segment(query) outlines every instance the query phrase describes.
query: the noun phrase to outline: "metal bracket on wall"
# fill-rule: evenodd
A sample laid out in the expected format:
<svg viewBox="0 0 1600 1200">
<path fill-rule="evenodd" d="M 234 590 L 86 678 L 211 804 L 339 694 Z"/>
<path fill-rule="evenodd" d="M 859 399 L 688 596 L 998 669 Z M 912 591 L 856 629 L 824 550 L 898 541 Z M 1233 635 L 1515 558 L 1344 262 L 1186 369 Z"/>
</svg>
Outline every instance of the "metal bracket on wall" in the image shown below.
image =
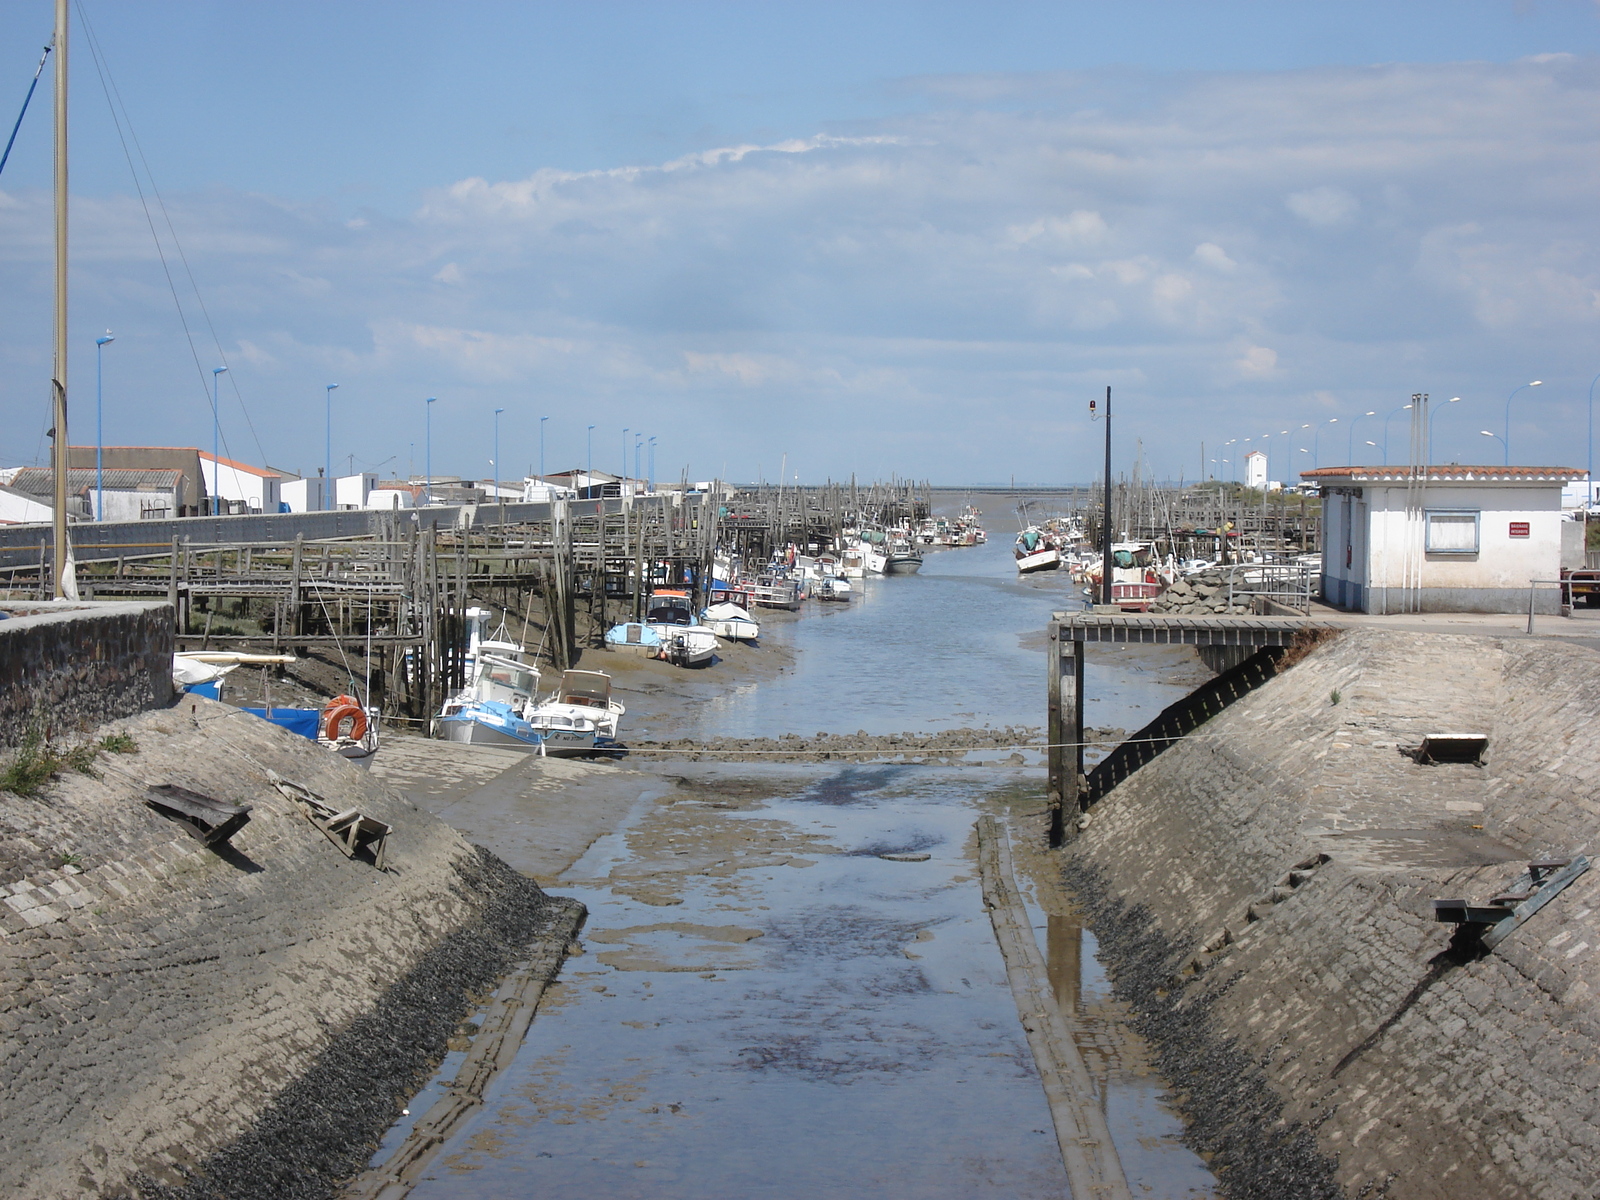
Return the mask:
<svg viewBox="0 0 1600 1200">
<path fill-rule="evenodd" d="M 1579 855 L 1570 859 L 1553 859 L 1530 862 L 1527 870 L 1502 893 L 1493 897 L 1484 905 L 1474 905 L 1463 899 L 1446 899 L 1433 901 L 1436 921 L 1477 928 L 1479 942 L 1485 950 L 1492 950 L 1514 930 L 1590 868 L 1587 856 Z"/>
</svg>

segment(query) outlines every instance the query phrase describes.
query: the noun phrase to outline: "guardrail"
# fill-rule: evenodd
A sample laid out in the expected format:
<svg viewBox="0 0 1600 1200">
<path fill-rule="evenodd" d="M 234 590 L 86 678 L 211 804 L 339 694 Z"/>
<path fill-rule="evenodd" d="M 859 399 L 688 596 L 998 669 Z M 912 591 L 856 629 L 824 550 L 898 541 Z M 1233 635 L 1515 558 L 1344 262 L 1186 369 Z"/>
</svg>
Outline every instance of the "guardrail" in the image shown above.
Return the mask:
<svg viewBox="0 0 1600 1200">
<path fill-rule="evenodd" d="M 1237 564 L 1230 568 L 1227 578 L 1229 612 L 1235 603 L 1246 603 L 1252 610 L 1264 608 L 1266 601 L 1308 615 L 1318 587 L 1319 568 L 1311 564 L 1262 562 Z"/>
</svg>

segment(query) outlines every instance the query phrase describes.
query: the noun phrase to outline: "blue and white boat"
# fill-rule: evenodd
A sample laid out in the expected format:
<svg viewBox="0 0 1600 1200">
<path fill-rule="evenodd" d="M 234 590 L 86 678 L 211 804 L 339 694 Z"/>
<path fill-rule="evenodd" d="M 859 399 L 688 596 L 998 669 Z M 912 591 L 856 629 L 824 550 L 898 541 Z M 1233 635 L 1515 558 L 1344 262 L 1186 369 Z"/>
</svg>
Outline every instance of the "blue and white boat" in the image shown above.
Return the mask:
<svg viewBox="0 0 1600 1200">
<path fill-rule="evenodd" d="M 466 704 L 437 720 L 437 726 L 444 739 L 455 743 L 512 747 L 544 753 L 544 737 L 531 723 L 522 717 L 508 704 L 501 701 L 479 701 Z"/>
<path fill-rule="evenodd" d="M 451 742 L 519 747 L 543 752 L 543 737 L 522 715 L 532 702 L 540 675 L 523 647 L 511 641 L 482 640 L 476 648 L 470 685 L 448 699 L 435 720 L 435 734 Z"/>
</svg>

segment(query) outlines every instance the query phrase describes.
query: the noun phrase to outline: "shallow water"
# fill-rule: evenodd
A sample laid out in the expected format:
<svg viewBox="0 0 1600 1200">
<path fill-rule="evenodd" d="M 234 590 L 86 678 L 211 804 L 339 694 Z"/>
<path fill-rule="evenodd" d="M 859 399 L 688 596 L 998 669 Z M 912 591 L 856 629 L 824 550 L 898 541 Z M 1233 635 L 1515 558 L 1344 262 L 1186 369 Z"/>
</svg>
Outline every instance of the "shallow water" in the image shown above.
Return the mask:
<svg viewBox="0 0 1600 1200">
<path fill-rule="evenodd" d="M 980 893 L 971 828 L 980 812 L 1014 813 L 1021 829 L 1036 827 L 1042 783 L 1037 768 L 710 764 L 660 764 L 663 786 L 643 795 L 624 827 L 600 840 L 551 889 L 588 905 L 585 947 L 550 990 L 515 1064 L 494 1082 L 487 1104 L 452 1138 L 413 1194 L 421 1198 L 580 1195 L 643 1199 L 1060 1197 L 1069 1194 L 1054 1130 Z M 797 649 L 796 671 L 685 714 L 706 737 L 1042 724 L 1042 630 L 1050 612 L 1072 602 L 1065 576 L 1018 583 L 1006 544 L 931 555 L 920 576 L 871 581 L 850 608 L 811 605 L 800 619 L 770 626 Z M 1058 999 L 1083 1029 L 1079 1039 L 1136 1196 L 1208 1197 L 1215 1181 L 1188 1149 L 1138 1039 L 1130 1037 L 1095 954 L 1095 943 L 1044 881 L 1024 882 Z M 1134 728 L 1180 695 L 1195 672 L 1173 653 L 1110 655 L 1089 665 L 1090 723 Z M 892 862 L 883 852 L 926 852 L 926 862 Z"/>
<path fill-rule="evenodd" d="M 766 620 L 761 641 L 792 647 L 796 665 L 780 677 L 708 700 L 673 722 L 670 737 L 777 737 L 783 734 L 928 732 L 971 726 L 1039 726 L 1043 725 L 1044 631 L 1052 611 L 1081 608 L 1083 597 L 1064 571 L 1018 578 L 1008 538 L 998 538 L 983 546 L 929 553 L 919 574 L 853 581 L 858 595 L 848 604 L 807 602 L 796 620 Z M 1087 667 L 1087 724 L 1136 728 L 1183 694 L 1185 687 L 1163 684 L 1169 667 L 1194 660 L 1191 652 L 1140 657 L 1136 666 L 1121 664 L 1117 650 L 1092 651 Z M 1150 676 L 1130 689 L 1128 674 Z"/>
</svg>

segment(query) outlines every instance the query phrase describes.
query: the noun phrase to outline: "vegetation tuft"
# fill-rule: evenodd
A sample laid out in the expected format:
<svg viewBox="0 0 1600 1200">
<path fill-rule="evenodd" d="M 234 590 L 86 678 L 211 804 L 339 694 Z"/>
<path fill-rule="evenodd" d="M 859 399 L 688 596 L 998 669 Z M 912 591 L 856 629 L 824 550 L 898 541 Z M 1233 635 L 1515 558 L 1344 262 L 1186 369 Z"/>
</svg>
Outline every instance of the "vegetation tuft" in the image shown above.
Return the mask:
<svg viewBox="0 0 1600 1200">
<path fill-rule="evenodd" d="M 98 777 L 93 765 L 100 748 L 97 744 L 88 743 L 68 748 L 59 748 L 51 745 L 41 732 L 36 729 L 28 734 L 20 748 L 0 769 L 0 790 L 27 797 L 37 796 L 53 778 L 64 770 L 70 770 L 93 777 Z"/>
<path fill-rule="evenodd" d="M 107 753 L 120 754 L 135 754 L 139 752 L 139 747 L 135 739 L 129 734 L 124 732 L 104 736 L 99 743 L 99 749 Z"/>
</svg>

